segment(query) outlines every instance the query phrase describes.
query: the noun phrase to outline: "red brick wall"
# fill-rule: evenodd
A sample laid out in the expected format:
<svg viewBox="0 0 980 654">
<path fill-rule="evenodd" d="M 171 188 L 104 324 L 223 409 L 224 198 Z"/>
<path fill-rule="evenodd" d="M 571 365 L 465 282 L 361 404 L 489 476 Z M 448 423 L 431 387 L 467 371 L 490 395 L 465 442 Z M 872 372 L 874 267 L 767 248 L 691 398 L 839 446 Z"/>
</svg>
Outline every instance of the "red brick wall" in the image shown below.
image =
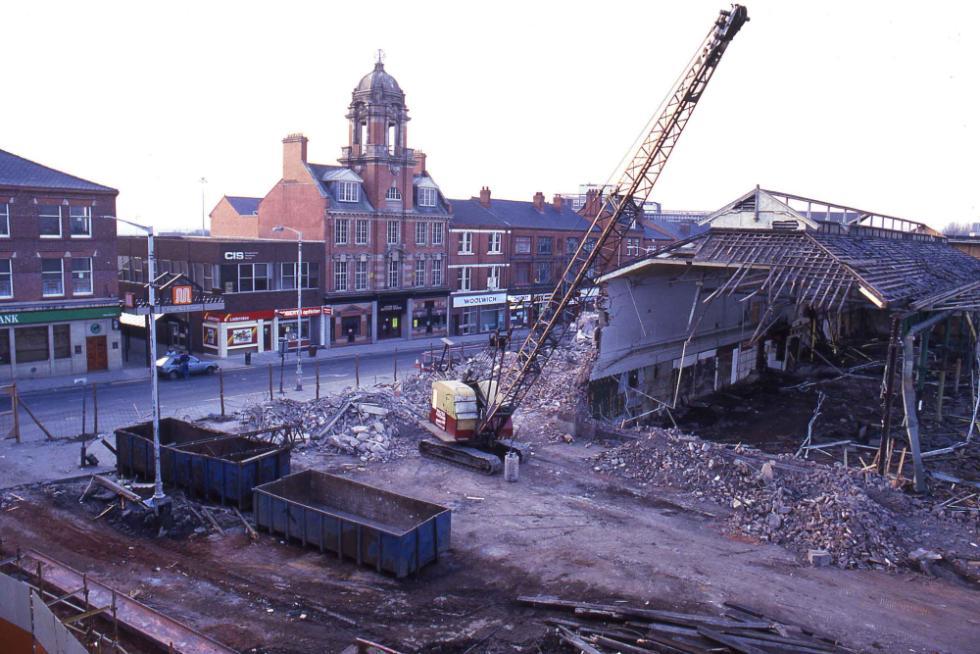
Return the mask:
<svg viewBox="0 0 980 654">
<path fill-rule="evenodd" d="M 210 235 L 217 237 L 238 238 L 258 238 L 258 216 L 240 216 L 225 196 L 224 196 L 210 213 L 211 221 Z"/>
</svg>

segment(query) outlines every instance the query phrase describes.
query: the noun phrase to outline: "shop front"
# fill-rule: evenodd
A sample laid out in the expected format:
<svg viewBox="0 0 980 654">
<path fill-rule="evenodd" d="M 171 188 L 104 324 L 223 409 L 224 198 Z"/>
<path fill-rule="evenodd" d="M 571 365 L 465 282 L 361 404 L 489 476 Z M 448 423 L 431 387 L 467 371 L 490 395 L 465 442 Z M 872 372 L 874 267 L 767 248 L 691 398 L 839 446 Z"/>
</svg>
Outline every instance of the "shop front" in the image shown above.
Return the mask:
<svg viewBox="0 0 980 654">
<path fill-rule="evenodd" d="M 546 302 L 551 295 L 538 292 L 537 294 L 508 295 L 508 301 L 511 325 L 515 327 L 529 327 L 537 318 L 539 314 L 541 305 Z"/>
<path fill-rule="evenodd" d="M 77 306 L 43 310 L 3 308 L 0 312 L 0 378 L 7 379 L 42 377 L 52 375 L 82 373 L 118 369 L 122 364 L 121 336 L 119 319 L 122 307 L 115 303 L 101 306 Z"/>
<path fill-rule="evenodd" d="M 278 351 L 280 340 L 285 339 L 289 349 L 295 350 L 297 343 L 297 310 L 270 310 L 228 313 L 220 312 L 206 312 L 203 319 L 202 336 L 203 350 L 223 358 L 239 354 Z M 301 334 L 299 345 L 303 347 L 318 344 L 322 321 L 329 318 L 330 307 L 304 307 L 300 323 Z"/>
<path fill-rule="evenodd" d="M 334 305 L 330 307 L 331 313 L 329 317 L 330 322 L 331 346 L 337 346 L 372 343 L 372 302 L 363 302 Z"/>
<path fill-rule="evenodd" d="M 476 294 L 456 295 L 452 296 L 452 333 L 459 336 L 463 335 L 490 332 L 496 329 L 505 330 L 509 324 L 507 298 L 506 292 L 489 292 Z"/>
<path fill-rule="evenodd" d="M 297 309 L 276 311 L 277 332 L 276 348 L 280 342 L 285 342 L 288 350 L 295 350 L 297 345 L 303 349 L 323 340 L 316 337 L 321 328 L 321 324 L 328 324 L 332 309 L 327 306 L 318 306 L 314 307 L 303 307 L 299 327 L 297 327 Z M 300 333 L 300 340 L 297 344 L 297 333 Z"/>
<path fill-rule="evenodd" d="M 428 298 L 413 298 L 409 300 L 411 309 L 411 338 L 417 338 L 443 336 L 447 334 L 447 310 L 448 304 L 446 296 Z"/>
<path fill-rule="evenodd" d="M 406 297 L 381 297 L 378 302 L 378 339 L 382 340 L 402 338 L 405 332 L 404 317 L 406 309 Z"/>
</svg>

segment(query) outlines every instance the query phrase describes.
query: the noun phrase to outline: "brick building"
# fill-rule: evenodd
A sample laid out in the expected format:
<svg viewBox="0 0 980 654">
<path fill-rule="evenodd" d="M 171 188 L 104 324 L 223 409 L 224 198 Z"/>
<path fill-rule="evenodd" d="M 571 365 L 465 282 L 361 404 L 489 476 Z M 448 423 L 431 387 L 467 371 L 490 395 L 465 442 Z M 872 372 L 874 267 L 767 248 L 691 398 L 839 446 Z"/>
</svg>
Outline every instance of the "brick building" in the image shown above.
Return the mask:
<svg viewBox="0 0 980 654">
<path fill-rule="evenodd" d="M 117 190 L 78 178 L 0 150 L 0 378 L 26 378 L 112 369 L 122 366 L 119 325 L 120 308 L 116 272 L 116 222 L 104 216 L 114 217 Z"/>
<path fill-rule="evenodd" d="M 165 346 L 225 356 L 275 350 L 283 338 L 290 350 L 297 346 L 296 293 L 297 243 L 273 239 L 242 239 L 162 235 L 154 239 L 158 274 L 180 274 L 208 294 L 218 295 L 223 302 L 222 310 L 210 310 L 206 305 L 197 311 L 166 313 L 159 319 L 157 331 L 159 341 Z M 322 277 L 324 252 L 323 241 L 304 241 L 301 281 L 303 310 L 300 347 L 324 344 L 329 333 L 330 309 L 323 305 Z M 147 276 L 147 242 L 145 236 L 119 238 L 118 264 L 121 292 L 128 305 L 134 305 L 133 299 L 145 299 Z M 127 334 L 146 340 L 141 316 L 127 326 Z M 125 346 L 128 353 L 130 343 L 127 337 Z"/>
<path fill-rule="evenodd" d="M 342 149 L 339 165 L 312 164 L 307 157 L 308 138 L 297 133 L 283 139 L 283 178 L 251 209 L 249 198 L 223 198 L 212 214 L 212 236 L 225 237 L 296 238 L 291 232 L 274 232 L 273 228 L 280 224 L 303 232 L 304 238 L 323 242 L 322 304 L 331 308 L 328 329 L 331 344 L 338 345 L 446 334 L 447 314 L 446 240 L 449 206 L 427 169 L 425 155 L 408 147 L 407 124 L 409 119 L 403 90 L 379 61 L 354 89 L 348 110 L 349 142 Z"/>
</svg>

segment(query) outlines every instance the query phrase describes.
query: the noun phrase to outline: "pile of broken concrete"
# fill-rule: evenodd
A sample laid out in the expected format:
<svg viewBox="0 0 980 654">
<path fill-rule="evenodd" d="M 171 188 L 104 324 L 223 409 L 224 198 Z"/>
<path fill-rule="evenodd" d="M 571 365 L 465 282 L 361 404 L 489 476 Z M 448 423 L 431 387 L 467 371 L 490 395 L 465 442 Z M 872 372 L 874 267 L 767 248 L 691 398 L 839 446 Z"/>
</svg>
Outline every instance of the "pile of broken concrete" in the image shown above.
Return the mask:
<svg viewBox="0 0 980 654">
<path fill-rule="evenodd" d="M 749 448 L 707 442 L 672 430 L 651 430 L 634 441 L 599 454 L 594 461 L 595 471 L 613 473 L 641 483 L 673 486 L 692 492 L 696 497 L 731 507 L 729 522 L 734 529 L 759 540 L 776 543 L 809 555 L 815 564 L 832 563 L 841 568 L 886 568 L 911 562 L 911 552 L 924 544 L 927 537 L 911 524 L 921 525 L 935 519 L 922 502 L 892 488 L 882 477 L 837 465 L 828 466 L 786 455 L 772 456 Z"/>
</svg>

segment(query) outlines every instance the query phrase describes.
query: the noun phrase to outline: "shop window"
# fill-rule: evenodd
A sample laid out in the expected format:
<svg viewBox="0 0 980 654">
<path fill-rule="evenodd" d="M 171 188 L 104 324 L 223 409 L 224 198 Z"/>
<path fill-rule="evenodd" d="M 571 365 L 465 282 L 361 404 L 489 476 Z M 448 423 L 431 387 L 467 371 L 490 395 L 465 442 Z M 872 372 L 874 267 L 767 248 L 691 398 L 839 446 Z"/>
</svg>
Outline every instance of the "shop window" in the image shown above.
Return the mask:
<svg viewBox="0 0 980 654">
<path fill-rule="evenodd" d="M 92 237 L 92 208 L 87 206 L 81 207 L 69 207 L 69 219 L 70 235 L 75 238 L 82 237 Z"/>
<path fill-rule="evenodd" d="M 531 251 L 531 237 L 516 237 L 514 240 L 514 250 L 516 254 L 529 254 Z"/>
<path fill-rule="evenodd" d="M 13 298 L 12 265 L 11 259 L 0 259 L 0 298 Z"/>
<path fill-rule="evenodd" d="M 41 238 L 60 238 L 62 233 L 61 220 L 61 206 L 57 205 L 40 205 L 38 208 L 39 224 L 39 230 Z"/>
<path fill-rule="evenodd" d="M 415 222 L 415 241 L 416 245 L 425 245 L 426 241 L 426 237 L 427 227 L 426 223 L 422 222 Z"/>
<path fill-rule="evenodd" d="M 387 221 L 387 245 L 395 245 L 400 243 L 400 223 L 397 221 Z"/>
<path fill-rule="evenodd" d="M 425 272 L 426 264 L 425 260 L 416 260 L 415 264 L 414 283 L 415 287 L 420 287 L 425 286 Z"/>
<path fill-rule="evenodd" d="M 500 254 L 502 251 L 502 234 L 499 232 L 493 232 L 489 234 L 488 243 L 488 254 Z"/>
<path fill-rule="evenodd" d="M 48 326 L 24 327 L 15 329 L 15 338 L 16 358 L 18 363 L 27 363 L 49 360 Z"/>
<path fill-rule="evenodd" d="M 472 269 L 468 267 L 463 267 L 456 270 L 458 271 L 457 276 L 458 290 L 463 291 L 471 291 Z"/>
<path fill-rule="evenodd" d="M 400 262 L 395 260 L 389 260 L 387 268 L 387 284 L 388 288 L 398 288 L 400 285 Z"/>
<path fill-rule="evenodd" d="M 368 288 L 368 262 L 364 261 L 357 261 L 355 268 L 355 290 L 364 290 Z"/>
<path fill-rule="evenodd" d="M 369 231 L 368 227 L 369 223 L 367 220 L 357 220 L 355 223 L 355 245 L 364 245 L 368 244 L 368 235 Z"/>
<path fill-rule="evenodd" d="M 0 204 L 0 237 L 10 237 L 9 204 Z"/>
<path fill-rule="evenodd" d="M 444 227 L 443 223 L 431 223 L 431 241 L 432 245 L 442 245 L 444 237 Z"/>
<path fill-rule="evenodd" d="M 460 317 L 458 330 L 460 335 L 475 333 L 477 329 L 478 311 L 475 309 L 468 309 L 463 311 Z"/>
<path fill-rule="evenodd" d="M 503 309 L 482 309 L 480 312 L 480 331 L 485 332 L 489 332 L 498 329 L 503 329 Z"/>
<path fill-rule="evenodd" d="M 435 207 L 437 202 L 437 191 L 435 188 L 425 187 L 418 188 L 418 204 L 422 207 Z"/>
<path fill-rule="evenodd" d="M 433 260 L 432 263 L 432 281 L 431 279 L 432 286 L 443 286 L 443 266 L 441 260 Z"/>
<path fill-rule="evenodd" d="M 92 258 L 88 257 L 72 257 L 72 291 L 73 295 L 91 295 L 93 292 L 93 281 Z"/>
<path fill-rule="evenodd" d="M 42 259 L 41 266 L 42 296 L 47 297 L 64 295 L 63 264 L 62 259 Z"/>
<path fill-rule="evenodd" d="M 293 341 L 292 345 L 295 347 L 296 329 L 297 322 L 295 319 L 289 320 L 284 320 L 280 318 L 278 321 L 278 336 L 280 340 L 285 339 Z M 302 340 L 308 341 L 310 337 L 310 319 L 304 318 L 301 322 L 302 335 L 301 336 Z"/>
<path fill-rule="evenodd" d="M 52 329 L 53 333 L 54 359 L 65 359 L 71 357 L 71 342 L 70 325 L 66 324 L 53 325 Z"/>
<path fill-rule="evenodd" d="M 537 254 L 542 255 L 548 255 L 552 254 L 553 246 L 553 241 L 552 237 L 537 237 Z"/>
<path fill-rule="evenodd" d="M 336 261 L 334 264 L 334 287 L 336 291 L 346 291 L 348 288 L 348 266 L 347 261 Z"/>
<path fill-rule="evenodd" d="M 347 245 L 349 241 L 349 220 L 345 219 L 335 219 L 334 226 L 335 245 Z"/>
<path fill-rule="evenodd" d="M 0 329 L 0 364 L 6 365 L 11 363 L 10 338 L 10 329 Z"/>
</svg>

